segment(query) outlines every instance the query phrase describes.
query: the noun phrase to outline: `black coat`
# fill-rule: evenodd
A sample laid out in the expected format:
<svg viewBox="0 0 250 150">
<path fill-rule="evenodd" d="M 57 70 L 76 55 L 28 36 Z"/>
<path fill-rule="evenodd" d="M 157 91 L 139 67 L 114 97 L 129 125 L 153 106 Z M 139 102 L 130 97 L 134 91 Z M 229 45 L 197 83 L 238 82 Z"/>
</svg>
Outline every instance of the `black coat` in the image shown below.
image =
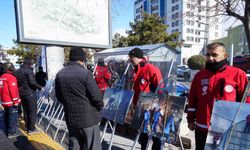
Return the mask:
<svg viewBox="0 0 250 150">
<path fill-rule="evenodd" d="M 64 105 L 64 107 L 66 122 L 69 127 L 80 128 L 86 128 L 95 125 L 99 123 L 100 119 L 99 111 L 103 108 L 104 104 L 101 94 L 93 77 L 92 73 L 83 67 L 77 62 L 71 62 L 58 72 L 56 76 L 55 83 L 55 87 L 57 99 Z"/>
<path fill-rule="evenodd" d="M 40 90 L 43 88 L 36 82 L 35 77 L 35 76 L 31 67 L 24 65 L 22 65 L 18 70 L 14 72 L 14 74 L 16 77 L 18 82 L 19 94 L 20 96 L 24 96 L 33 95 L 35 93 L 36 89 Z"/>
</svg>

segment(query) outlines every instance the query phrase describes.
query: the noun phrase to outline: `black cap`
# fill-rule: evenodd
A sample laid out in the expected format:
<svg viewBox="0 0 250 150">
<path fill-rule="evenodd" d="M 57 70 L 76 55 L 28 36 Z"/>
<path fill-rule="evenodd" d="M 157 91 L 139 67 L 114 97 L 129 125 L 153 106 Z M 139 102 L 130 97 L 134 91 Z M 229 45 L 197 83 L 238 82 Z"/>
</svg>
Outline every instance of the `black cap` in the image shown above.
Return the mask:
<svg viewBox="0 0 250 150">
<path fill-rule="evenodd" d="M 84 51 L 83 52 L 82 48 L 78 47 L 72 47 L 70 51 L 69 60 L 72 61 L 86 61 L 86 55 Z"/>
<path fill-rule="evenodd" d="M 130 56 L 138 58 L 144 58 L 143 55 L 143 51 L 139 48 L 135 48 L 133 49 L 129 52 L 129 56 Z"/>
<path fill-rule="evenodd" d="M 31 59 L 26 57 L 25 59 L 24 57 L 23 64 L 28 65 L 32 65 L 32 63 Z"/>
</svg>

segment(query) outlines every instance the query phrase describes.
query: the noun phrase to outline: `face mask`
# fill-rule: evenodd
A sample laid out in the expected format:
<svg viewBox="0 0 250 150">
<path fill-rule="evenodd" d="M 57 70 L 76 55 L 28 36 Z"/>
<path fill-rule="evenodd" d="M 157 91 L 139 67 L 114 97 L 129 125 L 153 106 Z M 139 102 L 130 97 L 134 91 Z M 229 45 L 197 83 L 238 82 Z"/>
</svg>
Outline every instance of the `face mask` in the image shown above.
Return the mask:
<svg viewBox="0 0 250 150">
<path fill-rule="evenodd" d="M 205 69 L 207 70 L 211 70 L 209 71 L 215 72 L 219 69 L 223 67 L 224 65 L 228 64 L 228 63 L 227 59 L 225 59 L 219 62 L 206 62 Z"/>
</svg>

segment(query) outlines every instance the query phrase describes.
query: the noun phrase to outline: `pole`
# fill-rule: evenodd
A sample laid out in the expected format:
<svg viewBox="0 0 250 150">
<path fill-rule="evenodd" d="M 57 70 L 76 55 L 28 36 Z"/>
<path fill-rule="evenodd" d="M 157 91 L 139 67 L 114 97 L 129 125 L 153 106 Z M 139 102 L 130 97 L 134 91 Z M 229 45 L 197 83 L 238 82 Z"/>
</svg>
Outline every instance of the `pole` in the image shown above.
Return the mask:
<svg viewBox="0 0 250 150">
<path fill-rule="evenodd" d="M 232 42 L 231 46 L 230 57 L 230 65 L 233 66 L 233 62 L 234 52 L 234 44 Z"/>
</svg>

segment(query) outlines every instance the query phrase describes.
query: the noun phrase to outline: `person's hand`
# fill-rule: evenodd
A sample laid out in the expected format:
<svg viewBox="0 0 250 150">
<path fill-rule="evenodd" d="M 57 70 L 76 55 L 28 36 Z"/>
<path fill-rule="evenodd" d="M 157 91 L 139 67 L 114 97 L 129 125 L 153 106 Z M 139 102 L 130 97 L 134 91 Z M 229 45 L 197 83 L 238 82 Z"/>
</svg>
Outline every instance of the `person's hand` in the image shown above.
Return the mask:
<svg viewBox="0 0 250 150">
<path fill-rule="evenodd" d="M 188 123 L 188 128 L 192 131 L 194 131 L 196 127 L 196 125 L 193 121 L 192 123 Z"/>
</svg>

